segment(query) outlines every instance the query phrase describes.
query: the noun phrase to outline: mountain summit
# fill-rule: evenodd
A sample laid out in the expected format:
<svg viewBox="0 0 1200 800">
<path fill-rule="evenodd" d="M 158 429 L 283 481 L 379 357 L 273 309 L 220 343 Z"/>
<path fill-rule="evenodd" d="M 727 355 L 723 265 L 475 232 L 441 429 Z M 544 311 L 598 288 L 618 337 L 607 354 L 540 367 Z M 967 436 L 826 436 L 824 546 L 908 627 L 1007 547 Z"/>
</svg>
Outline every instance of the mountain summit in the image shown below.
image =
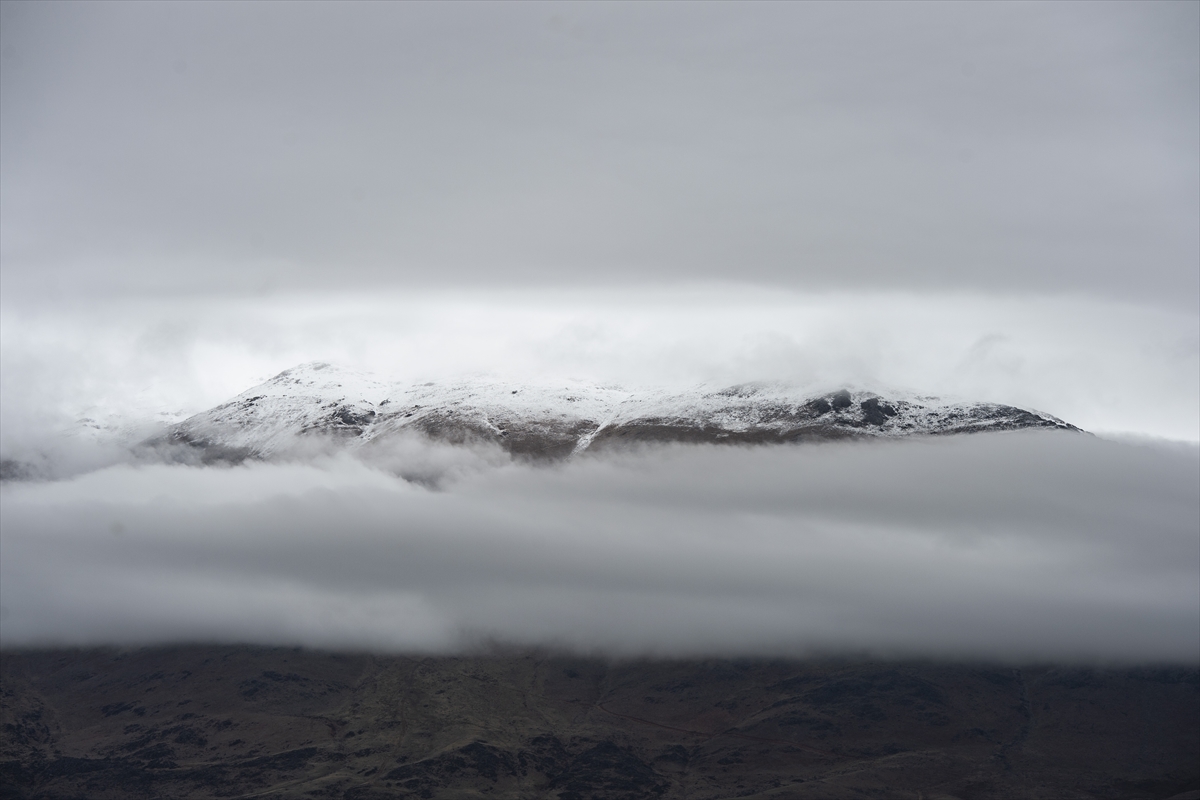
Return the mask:
<svg viewBox="0 0 1200 800">
<path fill-rule="evenodd" d="M 551 460 L 632 443 L 664 442 L 761 444 L 845 439 L 936 435 L 1033 428 L 1079 430 L 1055 417 L 1005 405 L 986 403 L 945 403 L 930 397 L 885 397 L 875 393 L 844 389 L 812 396 L 783 384 L 751 383 L 716 389 L 701 387 L 684 391 L 658 390 L 641 391 L 569 381 L 516 384 L 485 380 L 444 383 L 396 384 L 320 362 L 294 367 L 216 407 L 174 425 L 153 443 L 173 443 L 197 449 L 204 461 L 267 458 L 289 452 L 311 437 L 332 438 L 349 447 L 359 447 L 407 432 L 450 443 L 490 442 L 517 456 Z"/>
</svg>

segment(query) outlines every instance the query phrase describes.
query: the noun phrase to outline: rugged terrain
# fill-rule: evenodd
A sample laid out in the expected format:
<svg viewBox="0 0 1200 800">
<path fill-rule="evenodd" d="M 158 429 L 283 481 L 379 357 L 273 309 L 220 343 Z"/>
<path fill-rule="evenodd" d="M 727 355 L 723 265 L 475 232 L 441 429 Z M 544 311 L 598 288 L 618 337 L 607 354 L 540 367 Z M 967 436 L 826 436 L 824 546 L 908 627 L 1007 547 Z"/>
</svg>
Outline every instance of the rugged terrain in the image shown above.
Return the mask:
<svg viewBox="0 0 1200 800">
<path fill-rule="evenodd" d="M 3 727 L 0 736 L 0 779 L 4 798 L 257 797 L 385 798 L 766 798 L 1193 798 L 1200 787 L 1200 673 L 1193 667 L 1106 669 L 970 664 L 740 660 L 617 662 L 530 652 L 451 657 L 374 656 L 228 646 L 2 653 Z"/>
<path fill-rule="evenodd" d="M 894 396 L 845 389 L 809 396 L 786 384 L 745 384 L 721 388 L 699 387 L 686 391 L 638 391 L 573 382 L 512 384 L 485 380 L 450 383 L 394 384 L 318 362 L 290 369 L 221 405 L 176 424 L 147 446 L 183 445 L 207 461 L 268 457 L 293 452 L 320 437 L 336 439 L 342 446 L 371 448 L 399 434 L 416 433 L 439 441 L 492 443 L 517 456 L 553 459 L 635 442 L 775 443 L 846 438 L 949 434 L 1030 428 L 1078 430 L 1055 417 L 1010 406 L 986 403 L 946 403 L 930 397 Z"/>
</svg>

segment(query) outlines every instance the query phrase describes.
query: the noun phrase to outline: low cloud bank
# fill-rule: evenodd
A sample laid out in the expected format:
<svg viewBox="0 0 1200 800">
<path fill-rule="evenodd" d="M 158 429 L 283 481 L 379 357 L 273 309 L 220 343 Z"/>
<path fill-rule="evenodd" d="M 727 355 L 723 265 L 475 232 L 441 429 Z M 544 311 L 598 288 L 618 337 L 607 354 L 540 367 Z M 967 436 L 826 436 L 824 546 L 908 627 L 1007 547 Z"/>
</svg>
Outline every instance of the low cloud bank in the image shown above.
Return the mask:
<svg viewBox="0 0 1200 800">
<path fill-rule="evenodd" d="M 442 490 L 433 491 L 343 455 L 305 464 L 256 464 L 232 468 L 119 465 L 63 482 L 4 484 L 0 514 L 0 643 L 5 646 L 220 641 L 445 652 L 493 641 L 623 655 L 866 653 L 903 656 L 1194 662 L 1200 658 L 1200 449 L 1135 445 L 1071 434 L 1028 432 L 927 440 L 753 448 L 680 446 L 581 460 L 554 469 L 505 464 L 443 472 Z M 398 460 L 429 460 L 410 445 Z"/>
</svg>

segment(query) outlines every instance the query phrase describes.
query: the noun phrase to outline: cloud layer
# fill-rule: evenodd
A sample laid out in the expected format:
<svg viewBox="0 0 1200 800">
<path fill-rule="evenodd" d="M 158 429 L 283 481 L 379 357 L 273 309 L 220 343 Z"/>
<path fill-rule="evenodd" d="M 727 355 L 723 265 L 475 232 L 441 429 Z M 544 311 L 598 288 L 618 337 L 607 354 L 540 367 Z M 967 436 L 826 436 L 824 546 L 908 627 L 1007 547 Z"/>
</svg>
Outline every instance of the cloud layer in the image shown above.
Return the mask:
<svg viewBox="0 0 1200 800">
<path fill-rule="evenodd" d="M 1118 444 L 1083 435 L 1026 433 L 887 443 L 744 449 L 680 447 L 575 462 L 560 470 L 502 466 L 469 456 L 443 465 L 444 491 L 431 491 L 342 456 L 313 464 L 262 464 L 228 469 L 118 466 L 59 483 L 5 485 L 0 583 L 3 645 L 239 641 L 445 652 L 489 640 L 627 655 L 871 653 L 884 655 L 1190 662 L 1200 657 L 1200 455 L 1194 446 L 1155 447 Z"/>
<path fill-rule="evenodd" d="M 1200 55 L 1194 35 L 1200 15 L 1194 3 L 1073 4 L 811 3 L 789 4 L 397 4 L 13 3 L 0 7 L 3 242 L 2 291 L 25 299 L 45 296 L 425 285 L 585 285 L 729 278 L 801 288 L 1078 292 L 1189 309 L 1197 293 Z"/>
</svg>

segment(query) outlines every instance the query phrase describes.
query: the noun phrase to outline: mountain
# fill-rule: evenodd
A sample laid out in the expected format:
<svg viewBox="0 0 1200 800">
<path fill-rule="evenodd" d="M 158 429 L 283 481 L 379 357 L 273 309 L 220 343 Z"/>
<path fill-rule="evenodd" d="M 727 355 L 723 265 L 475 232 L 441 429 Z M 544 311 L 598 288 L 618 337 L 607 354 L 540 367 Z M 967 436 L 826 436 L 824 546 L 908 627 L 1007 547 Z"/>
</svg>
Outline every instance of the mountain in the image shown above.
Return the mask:
<svg viewBox="0 0 1200 800">
<path fill-rule="evenodd" d="M 1088 668 L 1084 666 L 831 660 L 733 659 L 622 661 L 540 652 L 439 656 L 321 652 L 295 649 L 208 645 L 114 650 L 0 651 L 0 796 L 13 799 L 258 797 L 307 799 L 502 798 L 509 800 L 663 800 L 885 798 L 1000 800 L 1013 797 L 1148 800 L 1189 800 L 1200 796 L 1200 676 L 1195 667 Z"/>
<path fill-rule="evenodd" d="M 760 444 L 855 438 L 905 437 L 1033 428 L 1080 430 L 1054 417 L 1006 405 L 986 403 L 946 403 L 930 397 L 894 396 L 845 389 L 812 396 L 785 384 L 753 383 L 714 389 L 704 386 L 685 391 L 657 390 L 642 391 L 571 381 L 547 383 L 508 383 L 491 380 L 409 384 L 391 383 L 322 362 L 294 367 L 216 407 L 174 425 L 149 445 L 185 445 L 206 461 L 234 461 L 283 455 L 313 440 L 332 438 L 349 447 L 368 447 L 405 432 L 451 443 L 491 442 L 516 456 L 551 460 L 636 443 L 665 442 Z"/>
</svg>

